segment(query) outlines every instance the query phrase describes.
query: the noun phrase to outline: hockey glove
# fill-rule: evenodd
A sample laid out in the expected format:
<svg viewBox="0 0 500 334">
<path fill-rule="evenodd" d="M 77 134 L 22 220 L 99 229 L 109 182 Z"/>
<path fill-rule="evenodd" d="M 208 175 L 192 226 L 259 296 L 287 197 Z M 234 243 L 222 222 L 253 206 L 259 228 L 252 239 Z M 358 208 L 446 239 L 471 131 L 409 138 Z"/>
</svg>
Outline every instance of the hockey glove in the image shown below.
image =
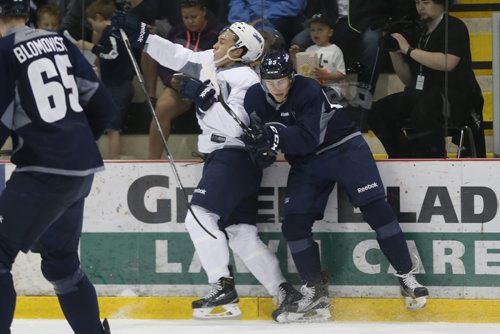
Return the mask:
<svg viewBox="0 0 500 334">
<path fill-rule="evenodd" d="M 121 39 L 120 29 L 124 30 L 130 42 L 131 48 L 143 48 L 149 35 L 149 29 L 148 25 L 140 21 L 138 17 L 130 13 L 126 13 L 122 11 L 116 11 L 113 15 L 111 19 L 111 24 L 113 28 L 113 35 Z"/>
<path fill-rule="evenodd" d="M 256 114 L 252 113 L 250 116 L 252 123 L 250 130 L 251 134 L 244 133 L 241 137 L 241 139 L 245 144 L 245 146 L 255 164 L 261 168 L 266 168 L 273 164 L 276 159 L 279 140 L 279 135 L 277 129 L 274 125 L 264 125 Z"/>
<path fill-rule="evenodd" d="M 216 100 L 215 96 L 216 92 L 214 88 L 210 85 L 210 79 L 203 82 L 195 78 L 187 76 L 183 76 L 181 80 L 180 93 L 182 97 L 192 100 L 202 111 L 207 111 L 212 105 Z"/>
</svg>

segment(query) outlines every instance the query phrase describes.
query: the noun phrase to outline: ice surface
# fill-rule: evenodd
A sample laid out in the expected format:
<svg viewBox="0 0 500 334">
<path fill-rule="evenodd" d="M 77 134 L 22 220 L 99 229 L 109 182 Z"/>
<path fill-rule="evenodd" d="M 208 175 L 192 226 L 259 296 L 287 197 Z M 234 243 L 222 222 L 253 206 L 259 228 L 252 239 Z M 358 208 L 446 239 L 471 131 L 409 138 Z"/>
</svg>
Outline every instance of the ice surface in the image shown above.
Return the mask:
<svg viewBox="0 0 500 334">
<path fill-rule="evenodd" d="M 500 324 L 472 324 L 450 323 L 395 323 L 373 322 L 333 322 L 302 324 L 278 324 L 272 321 L 213 320 L 211 321 L 179 320 L 160 321 L 156 320 L 132 320 L 110 319 L 111 334 L 163 334 L 167 333 L 172 334 L 263 334 L 324 334 L 410 334 L 500 334 Z M 12 328 L 12 334 L 69 334 L 73 332 L 64 320 L 37 320 L 15 319 Z"/>
</svg>

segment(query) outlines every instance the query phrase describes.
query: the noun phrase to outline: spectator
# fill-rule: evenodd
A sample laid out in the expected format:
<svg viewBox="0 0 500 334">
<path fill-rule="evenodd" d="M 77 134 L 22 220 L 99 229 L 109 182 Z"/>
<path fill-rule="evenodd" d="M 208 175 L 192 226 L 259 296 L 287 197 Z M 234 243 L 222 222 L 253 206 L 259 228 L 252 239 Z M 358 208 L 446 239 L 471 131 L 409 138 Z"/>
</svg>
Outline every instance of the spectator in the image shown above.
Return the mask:
<svg viewBox="0 0 500 334">
<path fill-rule="evenodd" d="M 397 42 L 397 49 L 389 53 L 397 75 L 406 86 L 404 91 L 384 98 L 376 102 L 370 116 L 370 124 L 387 151 L 389 158 L 446 158 L 445 133 L 447 124 L 460 126 L 465 124 L 472 128 L 475 135 L 478 157 L 485 157 L 484 138 L 482 127 L 482 112 L 483 100 L 481 91 L 473 73 L 468 29 L 462 21 L 448 14 L 445 10 L 447 0 L 416 0 L 416 7 L 421 20 L 426 25 L 417 43 L 410 44 L 402 34 L 396 33 L 390 34 Z M 443 104 L 447 94 L 449 109 Z M 446 93 L 445 80 L 448 75 L 448 90 Z M 445 114 L 449 111 L 449 117 Z"/>
<path fill-rule="evenodd" d="M 31 27 L 35 27 L 37 22 L 37 13 L 40 8 L 45 6 L 46 5 L 52 5 L 56 6 L 61 14 L 61 19 L 64 14 L 66 10 L 67 4 L 67 3 L 72 0 L 30 0 L 30 12 L 29 19 L 27 23 L 27 25 Z"/>
<path fill-rule="evenodd" d="M 85 13 L 86 17 L 92 28 L 95 33 L 101 36 L 97 45 L 81 40 L 77 42 L 80 49 L 89 49 L 98 57 L 101 80 L 109 91 L 118 110 L 107 128 L 107 132 L 109 143 L 109 155 L 111 159 L 119 159 L 121 155 L 121 140 L 120 135 L 129 106 L 134 94 L 133 82 L 134 70 L 123 41 L 115 38 L 111 33 L 111 17 L 116 9 L 112 0 L 96 0 L 87 7 Z"/>
<path fill-rule="evenodd" d="M 312 70 L 312 74 L 321 84 L 330 88 L 334 91 L 338 100 L 342 95 L 342 89 L 338 83 L 345 78 L 346 74 L 343 54 L 339 47 L 329 42 L 334 33 L 334 21 L 325 13 L 317 13 L 312 16 L 308 23 L 308 27 L 310 32 L 310 36 L 314 44 L 306 49 L 306 53 L 313 53 L 317 55 L 318 61 L 318 66 Z M 294 66 L 296 66 L 296 55 L 298 50 L 297 46 L 290 48 L 290 53 L 294 62 Z"/>
<path fill-rule="evenodd" d="M 61 13 L 59 9 L 56 5 L 50 4 L 40 7 L 37 11 L 36 15 L 37 19 L 36 22 L 37 28 L 55 32 L 59 31 L 61 22 Z"/>
<path fill-rule="evenodd" d="M 297 23 L 297 18 L 302 12 L 306 5 L 307 0 L 270 0 L 266 1 L 256 0 L 229 0 L 229 10 L 228 19 L 229 23 L 240 22 L 246 22 L 254 26 L 259 29 L 263 26 L 270 26 L 278 30 L 284 36 L 286 45 L 289 46 L 291 39 L 298 30 Z"/>
<path fill-rule="evenodd" d="M 175 26 L 168 32 L 167 39 L 173 42 L 184 46 L 196 52 L 211 49 L 216 42 L 222 26 L 212 14 L 207 11 L 204 0 L 182 0 L 180 3 L 180 9 L 183 23 Z M 194 113 L 193 105 L 192 101 L 181 98 L 179 94 L 179 81 L 174 75 L 175 71 L 169 69 L 160 65 L 159 72 L 160 78 L 166 87 L 157 102 L 155 112 L 162 127 L 162 131 L 167 139 L 171 132 L 171 124 L 174 119 L 190 110 Z M 163 146 L 161 140 L 155 121 L 153 120 L 150 125 L 149 138 L 149 159 L 160 159 L 163 152 Z M 193 117 L 195 124 L 197 120 Z"/>
<path fill-rule="evenodd" d="M 357 91 L 354 97 L 353 106 L 358 108 L 351 108 L 351 114 L 364 130 L 366 130 L 365 117 L 365 112 L 371 108 L 372 98 L 379 75 L 381 54 L 377 43 L 382 35 L 382 26 L 391 18 L 395 20 L 412 14 L 413 0 L 324 0 L 316 2 L 317 10 L 328 13 L 336 22 L 335 33 L 332 38 L 332 42 L 340 47 L 344 54 L 345 59 L 359 59 L 361 66 L 358 76 Z M 303 31 L 292 40 L 292 46 L 297 44 L 301 51 L 312 44 L 307 31 Z"/>
<path fill-rule="evenodd" d="M 49 3 L 53 3 L 57 5 L 62 9 L 63 15 L 61 26 L 61 30 L 67 30 L 76 39 L 92 40 L 95 44 L 99 38 L 92 34 L 92 29 L 88 23 L 84 18 L 85 10 L 94 0 L 48 0 Z M 116 7 L 121 10 L 127 9 L 129 5 L 129 1 L 133 2 L 138 0 L 115 0 L 114 1 Z M 38 0 L 41 1 L 45 0 Z"/>
</svg>

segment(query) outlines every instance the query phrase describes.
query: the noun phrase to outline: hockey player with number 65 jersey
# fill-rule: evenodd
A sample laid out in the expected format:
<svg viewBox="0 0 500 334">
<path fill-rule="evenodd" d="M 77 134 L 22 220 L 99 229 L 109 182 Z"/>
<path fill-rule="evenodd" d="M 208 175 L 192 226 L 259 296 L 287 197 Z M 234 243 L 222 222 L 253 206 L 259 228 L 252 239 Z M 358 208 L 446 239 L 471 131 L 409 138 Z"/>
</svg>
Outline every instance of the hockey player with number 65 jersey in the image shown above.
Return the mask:
<svg viewBox="0 0 500 334">
<path fill-rule="evenodd" d="M 0 65 L 2 76 L 0 83 L 0 147 L 8 137 L 12 138 L 13 151 L 11 161 L 16 167 L 0 196 L 0 334 L 8 334 L 13 320 L 16 296 L 11 269 L 18 253 L 31 251 L 40 253 L 42 259 L 41 268 L 44 277 L 54 286 L 54 290 L 66 318 L 75 333 L 82 334 L 99 334 L 110 333 L 107 321 L 101 323 L 96 293 L 94 287 L 80 267 L 78 247 L 82 229 L 84 201 L 91 189 L 94 173 L 105 168 L 95 141 L 107 126 L 113 105 L 111 98 L 80 51 L 69 41 L 56 33 L 30 28 L 25 25 L 30 7 L 30 0 L 0 0 Z"/>
</svg>

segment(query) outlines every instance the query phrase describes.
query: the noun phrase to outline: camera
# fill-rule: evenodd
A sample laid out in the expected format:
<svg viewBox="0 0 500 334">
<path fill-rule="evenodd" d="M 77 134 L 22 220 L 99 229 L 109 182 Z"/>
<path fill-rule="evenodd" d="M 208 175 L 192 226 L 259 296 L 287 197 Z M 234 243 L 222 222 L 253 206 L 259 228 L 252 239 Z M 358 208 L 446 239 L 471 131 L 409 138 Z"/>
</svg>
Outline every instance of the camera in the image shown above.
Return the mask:
<svg viewBox="0 0 500 334">
<path fill-rule="evenodd" d="M 401 20 L 394 21 L 390 18 L 388 22 L 386 22 L 382 30 L 384 35 L 380 37 L 379 42 L 379 46 L 386 51 L 393 52 L 399 50 L 399 45 L 396 39 L 391 36 L 392 33 L 399 33 L 405 37 L 405 39 L 411 42 L 417 34 L 420 29 L 419 24 L 414 20 L 403 17 Z"/>
</svg>

